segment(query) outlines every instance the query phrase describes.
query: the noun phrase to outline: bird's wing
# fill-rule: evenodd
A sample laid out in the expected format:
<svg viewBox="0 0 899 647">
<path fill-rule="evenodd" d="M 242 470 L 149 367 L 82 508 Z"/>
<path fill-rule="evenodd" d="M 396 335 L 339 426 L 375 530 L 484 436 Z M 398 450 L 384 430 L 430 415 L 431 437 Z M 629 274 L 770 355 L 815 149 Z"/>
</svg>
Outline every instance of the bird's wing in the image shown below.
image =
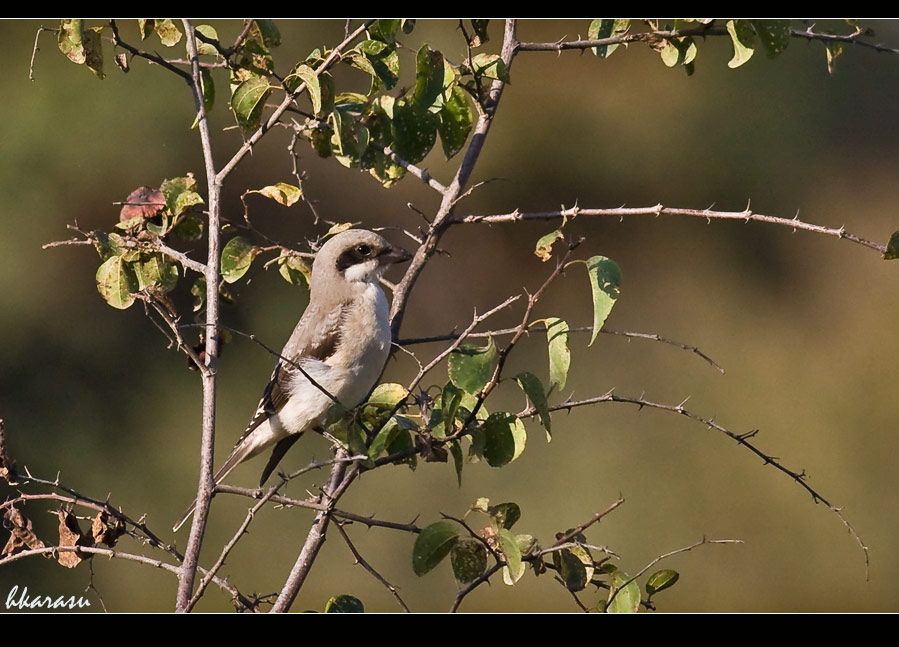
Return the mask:
<svg viewBox="0 0 899 647">
<path fill-rule="evenodd" d="M 235 446 L 239 444 L 267 419 L 281 410 L 290 398 L 292 383 L 303 360 L 312 359 L 324 362 L 334 354 L 341 340 L 341 323 L 346 313 L 348 303 L 340 303 L 329 312 L 325 312 L 317 305 L 309 305 L 284 348 L 252 418 Z"/>
</svg>

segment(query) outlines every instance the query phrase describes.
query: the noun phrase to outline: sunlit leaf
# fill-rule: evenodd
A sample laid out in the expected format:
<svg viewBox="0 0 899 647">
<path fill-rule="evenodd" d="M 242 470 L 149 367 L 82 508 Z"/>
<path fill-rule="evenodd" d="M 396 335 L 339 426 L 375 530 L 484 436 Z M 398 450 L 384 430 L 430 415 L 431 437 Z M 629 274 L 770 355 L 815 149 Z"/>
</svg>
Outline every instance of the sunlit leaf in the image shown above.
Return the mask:
<svg viewBox="0 0 899 647">
<path fill-rule="evenodd" d="M 679 579 L 679 573 L 671 569 L 664 569 L 654 572 L 648 579 L 646 583 L 646 589 L 647 593 L 650 597 L 659 592 L 673 586 Z"/>
<path fill-rule="evenodd" d="M 562 390 L 565 386 L 570 365 L 570 351 L 568 345 L 569 326 L 564 320 L 557 318 L 546 318 L 545 322 L 547 333 L 550 383 Z"/>
<path fill-rule="evenodd" d="M 595 40 L 605 39 L 625 34 L 630 29 L 630 20 L 626 19 L 594 19 L 591 23 L 588 29 L 588 39 Z M 594 54 L 601 58 L 607 58 L 618 48 L 619 44 L 610 44 L 591 48 Z"/>
<path fill-rule="evenodd" d="M 386 43 L 394 43 L 396 31 L 401 28 L 401 19 L 380 19 L 371 24 L 368 29 L 369 35 L 373 38 Z"/>
<path fill-rule="evenodd" d="M 615 262 L 603 256 L 594 256 L 586 261 L 588 273 L 592 289 L 593 309 L 593 328 L 590 343 L 592 345 L 611 311 L 618 297 L 621 283 L 621 270 Z"/>
<path fill-rule="evenodd" d="M 733 68 L 739 67 L 748 61 L 754 55 L 754 50 L 752 46 L 755 34 L 750 23 L 744 20 L 729 20 L 727 23 L 727 29 L 732 41 L 734 52 L 732 59 L 728 63 L 728 67 Z"/>
<path fill-rule="evenodd" d="M 136 298 L 132 294 L 138 290 L 138 282 L 132 269 L 122 256 L 112 256 L 99 266 L 96 275 L 97 289 L 104 300 L 111 306 L 118 309 L 125 309 L 131 306 Z"/>
<path fill-rule="evenodd" d="M 415 85 L 412 95 L 412 103 L 421 111 L 427 110 L 435 101 L 442 92 L 444 77 L 444 57 L 439 51 L 432 50 L 426 43 L 418 51 L 416 58 L 416 68 Z"/>
<path fill-rule="evenodd" d="M 418 163 L 425 157 L 435 144 L 437 133 L 437 117 L 429 112 L 416 109 L 414 105 L 403 99 L 395 102 L 393 109 L 394 116 L 391 123 L 393 132 L 394 150 L 399 157 L 410 163 Z"/>
<path fill-rule="evenodd" d="M 284 279 L 292 285 L 301 286 L 308 286 L 311 279 L 311 269 L 303 258 L 295 254 L 282 250 L 281 254 L 278 259 L 279 272 Z"/>
<path fill-rule="evenodd" d="M 138 261 L 130 264 L 137 278 L 139 289 L 156 288 L 164 292 L 168 292 L 174 289 L 178 283 L 179 274 L 177 266 L 168 261 L 160 252 L 147 255 L 143 255 Z"/>
<path fill-rule="evenodd" d="M 619 569 L 612 574 L 611 586 L 609 590 L 609 599 L 611 603 L 607 605 L 606 611 L 609 613 L 635 613 L 639 610 L 641 599 L 641 595 L 639 586 L 636 580 L 632 581 L 625 586 L 625 584 L 630 578 Z"/>
<path fill-rule="evenodd" d="M 587 571 L 585 565 L 579 557 L 566 548 L 553 552 L 552 556 L 553 562 L 560 577 L 570 591 L 575 592 L 583 590 L 589 581 Z"/>
<path fill-rule="evenodd" d="M 240 279 L 249 269 L 254 259 L 260 250 L 240 235 L 228 241 L 222 250 L 221 257 L 221 272 L 224 279 L 228 283 L 233 283 Z"/>
<path fill-rule="evenodd" d="M 491 337 L 486 346 L 480 347 L 469 344 L 463 344 L 451 353 L 448 360 L 448 375 L 450 380 L 454 385 L 470 394 L 478 394 L 491 378 L 494 370 L 494 364 L 498 356 L 497 349 Z"/>
<path fill-rule="evenodd" d="M 169 47 L 176 45 L 182 39 L 182 33 L 175 25 L 171 19 L 157 20 L 154 22 L 154 29 L 159 37 L 162 44 Z"/>
<path fill-rule="evenodd" d="M 253 131 L 259 127 L 265 102 L 272 89 L 267 80 L 261 77 L 253 76 L 239 84 L 234 90 L 231 99 L 231 107 L 240 126 L 244 131 Z"/>
<path fill-rule="evenodd" d="M 549 261 L 552 257 L 552 248 L 555 242 L 559 240 L 565 240 L 561 230 L 557 229 L 541 237 L 537 242 L 535 246 L 534 254 L 544 262 Z"/>
<path fill-rule="evenodd" d="M 247 191 L 247 194 L 258 194 L 267 197 L 284 206 L 289 207 L 297 203 L 302 198 L 302 192 L 300 188 L 288 183 L 280 182 L 273 185 L 266 186 L 260 189 Z"/>
<path fill-rule="evenodd" d="M 505 63 L 499 55 L 482 53 L 473 57 L 471 61 L 471 66 L 474 72 L 479 76 L 486 78 L 500 80 L 509 83 L 510 81 L 507 68 Z"/>
<path fill-rule="evenodd" d="M 304 81 L 306 84 L 306 90 L 311 102 L 314 114 L 319 115 L 322 113 L 323 104 L 322 89 L 320 78 L 310 66 L 303 64 L 299 64 L 285 79 L 285 85 L 291 92 L 295 92 Z M 332 94 L 332 107 L 333 105 L 333 92 Z"/>
<path fill-rule="evenodd" d="M 214 45 L 205 42 L 198 37 L 196 38 L 197 53 L 201 55 L 217 55 L 218 53 Z M 196 32 L 209 39 L 218 41 L 218 36 L 217 31 L 210 25 L 202 24 L 195 27 Z"/>
<path fill-rule="evenodd" d="M 503 569 L 503 576 L 504 582 L 508 585 L 514 585 L 523 575 L 525 571 L 525 565 L 522 561 L 522 556 L 515 537 L 508 529 L 501 528 L 498 533 L 498 541 L 500 550 L 507 565 Z"/>
</svg>

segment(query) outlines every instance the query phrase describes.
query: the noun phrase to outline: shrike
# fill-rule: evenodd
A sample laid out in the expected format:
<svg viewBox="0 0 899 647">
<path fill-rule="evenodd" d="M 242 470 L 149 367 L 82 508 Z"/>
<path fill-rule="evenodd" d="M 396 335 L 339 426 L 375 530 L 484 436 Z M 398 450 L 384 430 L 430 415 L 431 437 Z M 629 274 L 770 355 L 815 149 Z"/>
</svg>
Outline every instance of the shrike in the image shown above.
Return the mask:
<svg viewBox="0 0 899 647">
<path fill-rule="evenodd" d="M 382 372 L 389 354 L 391 341 L 387 299 L 378 281 L 390 265 L 407 261 L 412 257 L 406 250 L 393 246 L 378 234 L 365 230 L 347 230 L 329 239 L 316 254 L 312 268 L 309 304 L 281 352 L 279 360 L 252 419 L 231 453 L 214 477 L 217 485 L 239 464 L 274 445 L 273 453 L 263 472 L 260 485 L 265 482 L 280 460 L 301 434 L 322 424 L 336 402 L 348 409 L 359 405 L 369 393 Z M 177 531 L 192 514 L 196 504 L 195 500 L 172 530 Z"/>
</svg>

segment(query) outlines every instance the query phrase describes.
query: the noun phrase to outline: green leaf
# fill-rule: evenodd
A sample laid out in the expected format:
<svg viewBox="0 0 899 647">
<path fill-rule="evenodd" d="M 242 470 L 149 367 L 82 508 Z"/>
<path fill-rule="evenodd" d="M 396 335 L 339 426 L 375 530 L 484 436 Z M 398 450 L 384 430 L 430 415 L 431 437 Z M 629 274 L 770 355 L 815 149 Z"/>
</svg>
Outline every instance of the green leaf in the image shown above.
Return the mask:
<svg viewBox="0 0 899 647">
<path fill-rule="evenodd" d="M 490 337 L 486 346 L 480 347 L 469 344 L 463 344 L 451 353 L 448 360 L 448 375 L 450 380 L 454 385 L 470 394 L 476 394 L 480 392 L 491 378 L 494 371 L 494 364 L 498 355 L 494 340 Z"/>
<path fill-rule="evenodd" d="M 285 85 L 293 94 L 304 81 L 306 84 L 306 91 L 310 99 L 312 106 L 315 115 L 321 115 L 323 107 L 322 87 L 320 78 L 310 66 L 303 64 L 299 64 L 285 79 Z M 333 91 L 330 96 L 332 96 L 331 109 L 333 106 Z"/>
<path fill-rule="evenodd" d="M 564 240 L 564 236 L 559 228 L 541 237 L 537 242 L 535 247 L 534 254 L 544 262 L 550 260 L 552 256 L 552 248 L 555 242 L 559 240 Z"/>
<path fill-rule="evenodd" d="M 546 431 L 547 438 L 547 442 L 552 441 L 551 430 L 551 420 L 546 393 L 541 381 L 533 374 L 529 372 L 523 372 L 516 375 L 515 379 L 519 386 L 525 393 L 537 412 L 541 422 Z"/>
<path fill-rule="evenodd" d="M 354 106 L 344 107 L 338 106 L 329 116 L 329 120 L 332 125 L 333 131 L 331 142 L 334 155 L 340 163 L 347 167 L 358 166 L 370 140 L 370 136 L 368 128 L 355 118 L 351 111 L 355 110 Z"/>
<path fill-rule="evenodd" d="M 438 51 L 432 50 L 426 43 L 418 51 L 416 58 L 416 81 L 412 96 L 412 103 L 422 111 L 427 110 L 436 100 L 443 90 L 444 72 L 444 56 Z"/>
<path fill-rule="evenodd" d="M 176 45 L 182 39 L 182 33 L 175 25 L 171 19 L 165 19 L 161 21 L 157 19 L 154 24 L 154 29 L 159 37 L 162 44 L 169 47 Z"/>
<path fill-rule="evenodd" d="M 255 19 L 255 25 L 258 29 L 262 39 L 263 43 L 266 47 L 278 47 L 281 43 L 281 35 L 279 30 L 273 20 L 269 19 Z"/>
<path fill-rule="evenodd" d="M 370 460 L 374 460 L 378 458 L 390 444 L 401 430 L 395 419 L 392 419 L 380 429 L 370 444 L 368 450 L 367 454 Z"/>
<path fill-rule="evenodd" d="M 884 260 L 891 260 L 899 258 L 899 231 L 895 231 L 891 236 L 887 244 L 886 250 L 883 256 Z"/>
<path fill-rule="evenodd" d="M 370 74 L 381 83 L 386 90 L 392 89 L 396 84 L 399 78 L 400 64 L 399 55 L 395 47 L 376 40 L 368 40 L 361 43 L 356 47 L 361 57 L 368 65 L 360 65 L 359 57 L 351 58 L 351 64 L 358 66 Z"/>
<path fill-rule="evenodd" d="M 475 538 L 467 537 L 459 539 L 451 548 L 451 562 L 454 575 L 460 585 L 467 584 L 475 580 L 485 572 L 487 565 L 487 551 L 485 545 Z"/>
<path fill-rule="evenodd" d="M 400 428 L 400 430 L 387 444 L 387 454 L 394 454 L 402 452 L 410 452 L 414 449 L 415 445 L 411 432 Z M 412 452 L 403 462 L 409 465 L 410 469 L 415 470 L 417 463 L 417 456 Z"/>
<path fill-rule="evenodd" d="M 104 300 L 111 306 L 118 309 L 126 309 L 132 305 L 135 299 L 132 293 L 138 291 L 138 282 L 132 269 L 122 256 L 113 256 L 100 265 L 96 274 L 97 289 Z"/>
<path fill-rule="evenodd" d="M 137 279 L 139 289 L 156 288 L 168 293 L 175 288 L 178 282 L 179 274 L 177 266 L 167 261 L 161 253 L 156 253 L 143 256 L 131 265 Z"/>
<path fill-rule="evenodd" d="M 199 312 L 202 308 L 204 304 L 206 295 L 206 281 L 205 276 L 198 276 L 190 288 L 191 295 L 194 296 L 193 312 Z"/>
<path fill-rule="evenodd" d="M 472 57 L 471 64 L 472 69 L 477 76 L 493 79 L 500 80 L 506 83 L 510 83 L 507 67 L 501 57 L 496 54 L 487 54 L 483 53 Z"/>
<path fill-rule="evenodd" d="M 215 100 L 215 88 L 213 78 L 211 72 L 208 68 L 202 68 L 200 77 L 201 81 L 201 87 L 205 112 L 208 113 L 213 109 Z"/>
<path fill-rule="evenodd" d="M 177 212 L 180 199 L 182 206 L 186 206 L 186 203 L 193 202 L 195 198 L 181 198 L 182 194 L 189 192 L 194 192 L 197 186 L 196 180 L 191 173 L 186 176 L 167 179 L 161 184 L 160 189 L 165 198 L 166 206 L 171 215 L 181 215 Z"/>
<path fill-rule="evenodd" d="M 408 397 L 409 392 L 403 385 L 396 383 L 380 383 L 373 391 L 366 403 L 366 406 L 374 406 L 383 410 L 391 410 Z"/>
<path fill-rule="evenodd" d="M 199 240 L 202 236 L 204 229 L 204 220 L 198 213 L 188 213 L 179 219 L 171 230 L 171 234 L 179 240 L 187 242 Z"/>
<path fill-rule="evenodd" d="M 576 592 L 583 590 L 586 586 L 589 580 L 587 571 L 584 562 L 567 548 L 553 552 L 553 562 L 557 570 L 560 577 L 564 582 L 569 591 Z"/>
<path fill-rule="evenodd" d="M 279 182 L 273 185 L 266 186 L 260 189 L 247 191 L 247 194 L 259 194 L 271 199 L 284 206 L 289 207 L 297 203 L 302 196 L 302 192 L 300 188 L 290 184 L 282 182 Z"/>
<path fill-rule="evenodd" d="M 609 590 L 609 599 L 611 603 L 607 605 L 606 612 L 611 613 L 636 613 L 639 609 L 641 598 L 640 589 L 636 581 L 632 581 L 622 588 L 621 588 L 630 578 L 623 571 L 618 570 L 612 574 L 611 586 Z M 618 589 L 622 589 L 617 594 Z"/>
<path fill-rule="evenodd" d="M 198 37 L 196 40 L 197 49 L 197 53 L 201 55 L 216 55 L 219 53 L 214 46 L 205 42 Z M 210 25 L 202 24 L 195 27 L 195 31 L 209 39 L 218 40 L 218 35 L 216 29 Z"/>
<path fill-rule="evenodd" d="M 125 241 L 119 234 L 113 233 L 108 234 L 100 230 L 93 232 L 92 238 L 94 246 L 103 262 L 114 256 L 122 255 L 126 250 Z"/>
<path fill-rule="evenodd" d="M 260 250 L 251 244 L 240 235 L 228 241 L 222 250 L 221 257 L 221 272 L 224 279 L 227 283 L 233 283 L 240 279 L 248 270 L 256 256 Z"/>
<path fill-rule="evenodd" d="M 395 34 L 401 25 L 401 19 L 381 19 L 374 22 L 368 29 L 369 35 L 373 38 L 386 43 L 393 43 L 395 40 Z"/>
<path fill-rule="evenodd" d="M 526 431 L 522 422 L 514 414 L 499 412 L 490 415 L 484 424 L 484 442 L 483 455 L 489 465 L 493 467 L 501 467 L 517 459 L 524 450 L 526 443 Z"/>
<path fill-rule="evenodd" d="M 679 573 L 671 569 L 663 569 L 652 574 L 648 579 L 646 583 L 646 589 L 647 593 L 650 597 L 659 592 L 673 586 L 679 579 Z"/>
<path fill-rule="evenodd" d="M 630 27 L 630 20 L 626 19 L 594 19 L 591 23 L 588 30 L 588 38 L 592 40 L 606 39 L 626 33 Z M 591 48 L 596 57 L 607 58 L 618 48 L 619 44 L 612 44 Z"/>
<path fill-rule="evenodd" d="M 272 89 L 266 79 L 257 76 L 253 76 L 238 85 L 234 90 L 231 99 L 231 106 L 239 126 L 246 132 L 253 131 L 259 127 L 265 102 Z"/>
<path fill-rule="evenodd" d="M 464 457 L 460 442 L 457 440 L 453 440 L 449 446 L 449 451 L 453 458 L 454 466 L 457 478 L 458 486 L 461 487 L 462 481 L 462 475 L 464 464 Z"/>
<path fill-rule="evenodd" d="M 179 216 L 192 206 L 203 204 L 204 202 L 203 198 L 197 193 L 193 191 L 185 191 L 177 195 L 173 206 L 171 210 L 173 216 Z"/>
<path fill-rule="evenodd" d="M 416 106 L 403 99 L 395 102 L 393 109 L 394 116 L 391 122 L 394 142 L 393 148 L 397 155 L 407 162 L 415 164 L 421 161 L 430 151 L 436 142 L 437 128 L 437 117 L 429 112 L 416 109 Z"/>
<path fill-rule="evenodd" d="M 517 546 L 522 555 L 524 556 L 529 554 L 538 547 L 536 538 L 529 534 L 520 534 L 515 537 Z"/>
<path fill-rule="evenodd" d="M 365 612 L 363 603 L 357 598 L 353 596 L 344 594 L 336 596 L 330 598 L 325 606 L 325 613 L 363 613 Z"/>
<path fill-rule="evenodd" d="M 522 561 L 522 556 L 515 537 L 507 528 L 501 528 L 498 533 L 498 541 L 500 550 L 507 564 L 503 569 L 503 576 L 504 582 L 508 585 L 514 585 L 523 575 L 525 571 L 525 565 Z"/>
<path fill-rule="evenodd" d="M 472 128 L 473 116 L 465 91 L 456 85 L 452 89 L 449 99 L 445 101 L 438 114 L 438 122 L 437 127 L 446 158 L 450 159 L 462 149 Z"/>
<path fill-rule="evenodd" d="M 621 280 L 621 270 L 615 262 L 603 256 L 594 256 L 586 261 L 587 268 L 592 290 L 593 308 L 593 328 L 590 343 L 592 345 L 611 311 L 619 295 Z"/>
<path fill-rule="evenodd" d="M 562 390 L 565 386 L 570 365 L 570 351 L 568 345 L 569 326 L 564 320 L 557 318 L 548 318 L 544 320 L 547 331 L 549 362 L 549 371 L 550 383 Z"/>
<path fill-rule="evenodd" d="M 506 502 L 487 507 L 487 512 L 495 521 L 498 527 L 510 530 L 521 517 L 521 511 L 519 505 L 513 502 Z"/>
<path fill-rule="evenodd" d="M 763 46 L 769 58 L 773 58 L 785 50 L 789 44 L 791 36 L 790 31 L 790 20 L 783 20 L 766 19 L 762 20 L 752 20 L 751 23 Z"/>
<path fill-rule="evenodd" d="M 752 45 L 754 38 L 754 31 L 748 21 L 742 20 L 729 20 L 727 23 L 727 29 L 731 37 L 734 51 L 734 55 L 728 63 L 728 67 L 733 68 L 739 67 L 745 63 L 753 56 L 754 52 Z"/>
<path fill-rule="evenodd" d="M 452 382 L 448 382 L 444 387 L 440 399 L 443 434 L 437 433 L 433 434 L 439 438 L 448 436 L 455 432 L 455 422 L 457 413 L 463 397 L 463 391 L 455 386 Z"/>
<path fill-rule="evenodd" d="M 297 286 L 308 286 L 311 279 L 311 269 L 303 258 L 289 252 L 282 250 L 281 254 L 278 259 L 279 273 L 289 284 Z"/>
<path fill-rule="evenodd" d="M 453 547 L 460 538 L 458 525 L 452 521 L 444 520 L 432 524 L 425 528 L 418 534 L 413 548 L 412 563 L 415 574 L 421 576 L 433 569 L 447 556 Z"/>
<path fill-rule="evenodd" d="M 101 79 L 105 77 L 102 70 L 103 64 L 101 34 L 102 27 L 86 28 L 82 19 L 70 19 L 61 21 L 57 39 L 58 46 L 61 52 L 67 56 L 73 63 L 85 65 Z"/>
</svg>

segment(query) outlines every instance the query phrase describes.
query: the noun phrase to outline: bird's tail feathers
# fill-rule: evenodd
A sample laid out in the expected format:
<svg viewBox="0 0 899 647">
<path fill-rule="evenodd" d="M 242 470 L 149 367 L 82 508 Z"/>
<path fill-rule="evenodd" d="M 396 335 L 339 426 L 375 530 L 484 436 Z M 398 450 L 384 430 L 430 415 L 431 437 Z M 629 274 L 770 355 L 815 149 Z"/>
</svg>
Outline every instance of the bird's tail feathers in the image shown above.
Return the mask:
<svg viewBox="0 0 899 647">
<path fill-rule="evenodd" d="M 249 458 L 256 455 L 262 448 L 258 446 L 257 438 L 255 434 L 250 434 L 240 443 L 233 450 L 225 462 L 214 475 L 213 480 L 217 487 L 240 463 Z M 198 501 L 195 499 L 182 515 L 179 520 L 173 527 L 173 532 L 177 532 L 192 515 L 195 510 Z"/>
</svg>

